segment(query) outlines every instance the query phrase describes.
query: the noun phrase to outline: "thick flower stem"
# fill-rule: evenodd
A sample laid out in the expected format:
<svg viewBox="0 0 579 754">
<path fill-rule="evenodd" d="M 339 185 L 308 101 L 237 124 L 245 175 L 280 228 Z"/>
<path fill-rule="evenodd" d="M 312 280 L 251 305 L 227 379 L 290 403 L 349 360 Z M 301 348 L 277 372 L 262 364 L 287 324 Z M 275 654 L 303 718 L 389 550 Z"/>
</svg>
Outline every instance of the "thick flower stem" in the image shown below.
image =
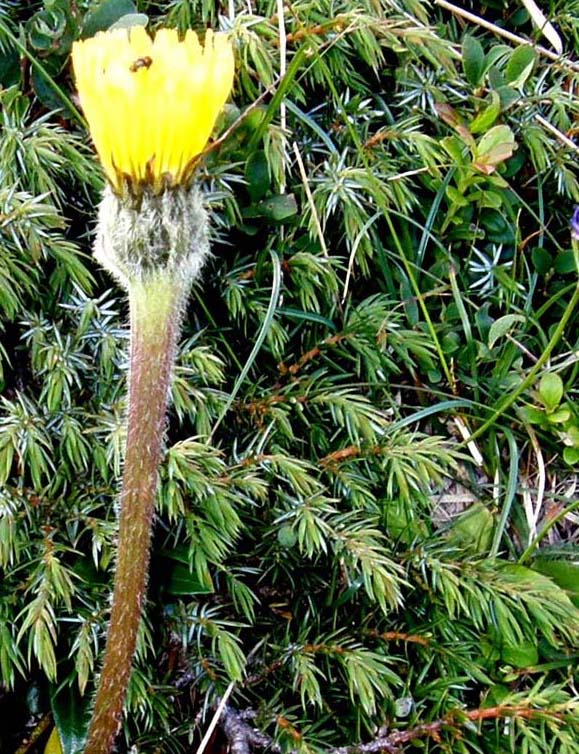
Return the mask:
<svg viewBox="0 0 579 754">
<path fill-rule="evenodd" d="M 169 389 L 183 298 L 182 288 L 179 283 L 163 277 L 153 277 L 145 283 L 132 283 L 129 288 L 131 332 L 127 445 L 120 501 L 118 549 L 113 599 L 103 666 L 84 754 L 109 754 L 120 726 L 147 586 L 150 543 Z"/>
</svg>

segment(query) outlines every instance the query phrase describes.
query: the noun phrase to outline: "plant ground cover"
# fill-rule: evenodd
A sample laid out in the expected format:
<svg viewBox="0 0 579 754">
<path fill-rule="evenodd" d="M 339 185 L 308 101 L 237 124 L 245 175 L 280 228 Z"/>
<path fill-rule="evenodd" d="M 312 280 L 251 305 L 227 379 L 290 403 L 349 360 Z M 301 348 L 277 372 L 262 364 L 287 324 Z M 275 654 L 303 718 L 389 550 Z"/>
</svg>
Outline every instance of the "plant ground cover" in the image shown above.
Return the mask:
<svg viewBox="0 0 579 754">
<path fill-rule="evenodd" d="M 536 5 L 513 0 L 450 4 L 420 0 L 213 3 L 208 0 L 5 2 L 0 5 L 0 344 L 2 399 L 0 438 L 0 752 L 42 752 L 55 724 L 66 754 L 78 748 L 105 638 L 115 539 L 115 506 L 123 454 L 127 330 L 125 300 L 89 256 L 102 179 L 78 107 L 69 66 L 71 43 L 136 12 L 149 16 L 149 28 L 230 28 L 238 58 L 235 92 L 199 172 L 212 214 L 214 259 L 191 297 L 175 374 L 162 471 L 148 600 L 119 751 L 195 752 L 221 697 L 230 693 L 208 750 L 350 752 L 579 752 L 579 580 L 576 475 L 579 458 L 577 391 L 577 268 L 568 225 L 579 196 L 576 132 L 579 113 L 579 1 L 541 0 L 542 10 L 555 25 L 541 30 L 528 13 Z"/>
</svg>

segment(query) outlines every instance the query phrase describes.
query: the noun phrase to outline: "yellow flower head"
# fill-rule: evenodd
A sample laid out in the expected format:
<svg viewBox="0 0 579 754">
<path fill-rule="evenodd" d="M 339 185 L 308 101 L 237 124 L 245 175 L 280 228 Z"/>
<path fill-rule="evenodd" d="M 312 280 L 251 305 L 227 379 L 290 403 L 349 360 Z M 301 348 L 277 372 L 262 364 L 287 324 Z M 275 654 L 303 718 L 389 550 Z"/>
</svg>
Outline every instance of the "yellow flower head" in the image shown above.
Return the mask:
<svg viewBox="0 0 579 754">
<path fill-rule="evenodd" d="M 121 192 L 126 180 L 132 188 L 139 184 L 150 184 L 156 192 L 167 186 L 175 186 L 188 181 L 195 159 L 204 149 L 213 129 L 217 117 L 231 91 L 234 72 L 234 63 L 231 43 L 226 35 L 207 30 L 203 48 L 194 31 L 188 31 L 181 42 L 175 30 L 160 29 L 153 40 L 142 26 L 97 33 L 95 37 L 73 44 L 72 58 L 77 87 L 95 146 L 108 178 L 116 191 Z"/>
</svg>

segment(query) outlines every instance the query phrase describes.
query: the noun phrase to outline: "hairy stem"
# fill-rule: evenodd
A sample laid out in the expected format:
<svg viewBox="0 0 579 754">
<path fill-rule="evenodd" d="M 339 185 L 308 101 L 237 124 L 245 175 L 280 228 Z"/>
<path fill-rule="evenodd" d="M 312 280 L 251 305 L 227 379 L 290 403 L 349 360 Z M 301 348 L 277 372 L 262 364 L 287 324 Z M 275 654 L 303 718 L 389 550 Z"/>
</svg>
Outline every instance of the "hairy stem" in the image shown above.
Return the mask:
<svg viewBox="0 0 579 754">
<path fill-rule="evenodd" d="M 84 754 L 109 754 L 120 726 L 147 586 L 150 543 L 169 389 L 183 298 L 180 284 L 158 276 L 147 283 L 132 284 L 129 290 L 131 332 L 127 445 L 120 501 L 118 548 L 112 607 L 103 665 Z"/>
</svg>

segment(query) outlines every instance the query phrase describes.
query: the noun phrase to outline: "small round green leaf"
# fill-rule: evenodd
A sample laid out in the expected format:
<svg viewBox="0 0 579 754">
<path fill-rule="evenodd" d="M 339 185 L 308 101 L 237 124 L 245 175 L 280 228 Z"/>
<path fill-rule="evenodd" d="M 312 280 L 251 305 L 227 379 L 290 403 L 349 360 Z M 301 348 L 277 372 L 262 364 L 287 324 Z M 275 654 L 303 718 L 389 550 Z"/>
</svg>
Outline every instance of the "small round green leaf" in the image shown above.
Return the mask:
<svg viewBox="0 0 579 754">
<path fill-rule="evenodd" d="M 563 383 L 559 375 L 555 373 L 547 373 L 542 376 L 539 386 L 539 396 L 548 411 L 553 411 L 559 404 L 563 396 L 564 388 Z"/>
</svg>

